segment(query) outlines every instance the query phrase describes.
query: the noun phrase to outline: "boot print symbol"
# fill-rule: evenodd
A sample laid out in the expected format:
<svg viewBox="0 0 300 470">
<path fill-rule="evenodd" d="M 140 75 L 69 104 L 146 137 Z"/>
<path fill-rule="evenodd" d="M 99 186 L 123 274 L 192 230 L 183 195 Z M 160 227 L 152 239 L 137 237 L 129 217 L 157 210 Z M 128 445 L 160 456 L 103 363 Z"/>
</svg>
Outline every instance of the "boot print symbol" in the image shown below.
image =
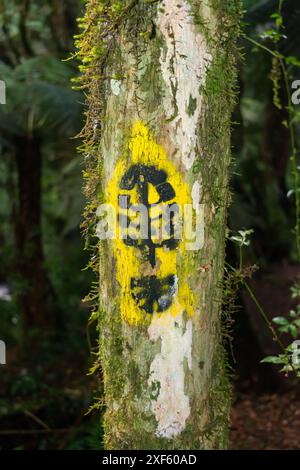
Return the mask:
<svg viewBox="0 0 300 470">
<path fill-rule="evenodd" d="M 142 251 L 146 259 L 154 270 L 156 263 L 156 249 L 166 247 L 171 250 L 175 249 L 179 245 L 179 240 L 175 239 L 174 218 L 174 208 L 176 208 L 176 204 L 170 202 L 175 198 L 176 194 L 173 187 L 167 180 L 167 173 L 163 170 L 159 170 L 155 166 L 151 165 L 136 164 L 131 166 L 122 178 L 119 186 L 121 190 L 130 192 L 128 194 L 119 194 L 119 207 L 120 211 L 119 220 L 122 229 L 128 229 L 131 220 L 127 213 L 122 215 L 122 209 L 127 211 L 133 206 L 131 200 L 130 191 L 136 189 L 139 203 L 146 209 L 148 219 L 146 224 L 147 230 L 146 237 L 142 239 L 134 238 L 125 238 L 124 243 L 128 246 L 134 247 Z M 168 309 L 172 303 L 172 299 L 176 293 L 177 285 L 177 279 L 175 275 L 170 275 L 161 279 L 154 275 L 139 278 L 132 278 L 130 284 L 132 295 L 139 308 L 150 314 L 154 312 L 162 312 Z M 155 219 L 151 218 L 151 209 L 159 204 L 166 204 L 170 211 L 169 237 L 156 243 L 152 238 L 151 227 L 152 222 L 157 222 L 161 223 L 162 213 L 158 214 Z M 150 200 L 149 193 L 151 190 L 151 186 L 155 188 L 157 199 L 154 203 Z"/>
</svg>

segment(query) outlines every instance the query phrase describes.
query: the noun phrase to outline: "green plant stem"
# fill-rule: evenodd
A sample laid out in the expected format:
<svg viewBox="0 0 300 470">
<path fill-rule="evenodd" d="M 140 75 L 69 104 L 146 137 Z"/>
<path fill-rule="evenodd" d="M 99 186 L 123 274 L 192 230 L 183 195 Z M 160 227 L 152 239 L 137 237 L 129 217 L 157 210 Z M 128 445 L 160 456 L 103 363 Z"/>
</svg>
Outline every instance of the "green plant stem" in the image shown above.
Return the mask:
<svg viewBox="0 0 300 470">
<path fill-rule="evenodd" d="M 290 159 L 292 166 L 293 181 L 295 196 L 295 208 L 296 212 L 295 219 L 296 217 L 295 226 L 296 245 L 297 255 L 297 261 L 300 262 L 300 203 L 299 180 L 299 174 L 297 166 L 297 152 L 295 132 L 292 115 L 292 111 L 293 107 L 288 74 L 285 63 L 283 57 L 278 50 L 274 51 L 262 44 L 246 35 L 243 35 L 246 40 L 254 45 L 267 52 L 279 60 L 280 65 L 282 72 L 286 91 L 287 95 L 288 104 L 286 108 L 288 112 L 288 127 L 290 136 L 290 140 L 292 151 Z M 279 12 L 281 12 L 283 4 L 283 0 L 280 4 Z"/>
<path fill-rule="evenodd" d="M 249 285 L 243 278 L 241 274 L 241 270 L 238 270 L 231 265 L 227 261 L 226 264 L 234 273 L 238 273 L 240 280 L 241 285 L 243 285 L 246 289 L 258 310 L 271 331 L 273 335 L 273 339 L 277 342 L 283 352 L 286 353 L 285 348 L 274 327 L 269 319 L 267 315 L 253 291 Z"/>
<path fill-rule="evenodd" d="M 278 11 L 279 15 L 282 16 L 282 13 L 283 5 L 285 1 L 286 0 L 279 0 L 279 4 Z"/>
<path fill-rule="evenodd" d="M 279 58 L 278 55 L 279 53 L 272 50 L 266 46 L 262 44 L 245 34 L 243 34 L 243 37 L 249 42 L 263 50 L 264 50 L 270 54 L 274 57 Z"/>
<path fill-rule="evenodd" d="M 297 163 L 297 150 L 295 129 L 293 119 L 293 106 L 289 80 L 289 76 L 285 61 L 285 57 L 281 54 L 278 48 L 278 41 L 275 41 L 275 51 L 246 35 L 242 35 L 246 40 L 266 52 L 279 61 L 280 66 L 282 73 L 287 96 L 287 103 L 286 110 L 288 114 L 287 123 L 287 127 L 289 131 L 291 150 L 292 150 L 290 158 L 292 169 L 293 182 L 295 195 L 295 230 L 296 242 L 297 260 L 300 261 L 300 203 L 299 180 L 299 175 Z M 240 251 L 239 274 L 242 286 L 244 286 L 268 327 L 273 335 L 273 339 L 280 347 L 284 355 L 286 355 L 287 351 L 271 321 L 269 319 L 260 303 L 249 285 L 245 280 L 242 274 L 243 258 L 242 248 L 240 245 Z M 278 10 L 278 14 L 282 19 L 282 11 L 285 0 L 279 0 Z M 282 26 L 282 21 L 275 24 L 277 32 L 280 33 Z M 238 271 L 227 263 L 227 264 L 234 272 Z M 292 370 L 297 374 L 293 364 L 291 363 Z"/>
<path fill-rule="evenodd" d="M 294 183 L 295 200 L 296 210 L 296 218 L 295 231 L 296 237 L 297 257 L 297 261 L 300 262 L 300 204 L 299 181 L 299 174 L 297 166 L 297 150 L 296 143 L 295 130 L 291 113 L 292 107 L 292 100 L 290 88 L 289 83 L 289 79 L 286 67 L 284 62 L 281 56 L 279 59 L 284 79 L 287 94 L 288 104 L 288 125 L 290 137 L 291 146 L 292 150 L 292 154 L 290 158 L 292 164 L 292 168 Z"/>
<path fill-rule="evenodd" d="M 244 286 L 258 310 L 273 335 L 273 339 L 279 346 L 283 354 L 286 355 L 287 353 L 286 349 L 279 336 L 275 328 L 272 324 L 262 306 L 249 285 L 245 280 L 241 274 L 241 271 L 235 268 L 226 261 L 226 265 L 235 273 L 238 273 L 240 280 L 241 285 Z M 292 363 L 290 363 L 292 369 L 297 375 L 297 372 Z"/>
<path fill-rule="evenodd" d="M 277 333 L 276 330 L 267 316 L 263 308 L 259 302 L 257 298 L 247 282 L 243 279 L 242 283 L 248 292 L 251 298 L 255 304 L 269 328 L 272 331 L 273 335 L 273 340 L 279 345 L 281 349 L 283 354 L 286 355 L 287 353 L 286 349 L 280 338 Z M 290 365 L 294 373 L 297 374 L 297 370 L 295 369 L 293 364 L 291 360 Z"/>
<path fill-rule="evenodd" d="M 263 308 L 259 302 L 257 298 L 247 282 L 243 279 L 242 284 L 246 289 L 255 305 L 259 311 L 262 317 L 268 326 L 271 331 L 272 332 L 274 341 L 279 345 L 283 353 L 286 354 L 286 350 L 274 327 L 268 317 Z"/>
<path fill-rule="evenodd" d="M 289 78 L 285 62 L 283 57 L 280 53 L 278 49 L 278 44 L 276 41 L 276 52 L 278 53 L 278 57 L 282 72 L 287 95 L 288 104 L 287 108 L 288 114 L 288 127 L 290 136 L 290 140 L 292 152 L 290 159 L 292 166 L 292 171 L 294 183 L 295 199 L 296 211 L 295 218 L 296 216 L 295 227 L 296 244 L 297 252 L 297 257 L 298 263 L 300 260 L 300 206 L 299 181 L 299 175 L 297 165 L 297 152 L 295 134 L 295 129 L 293 123 L 293 118 L 292 114 L 293 106 L 290 87 Z M 279 0 L 278 11 L 279 16 L 282 18 L 282 14 L 283 6 L 286 0 Z M 276 24 L 276 28 L 279 34 L 282 27 L 282 23 L 278 23 L 280 24 Z"/>
<path fill-rule="evenodd" d="M 240 264 L 239 262 L 240 266 L 240 271 L 242 270 L 243 262 L 243 254 L 242 247 L 240 244 L 239 254 L 240 260 Z"/>
</svg>

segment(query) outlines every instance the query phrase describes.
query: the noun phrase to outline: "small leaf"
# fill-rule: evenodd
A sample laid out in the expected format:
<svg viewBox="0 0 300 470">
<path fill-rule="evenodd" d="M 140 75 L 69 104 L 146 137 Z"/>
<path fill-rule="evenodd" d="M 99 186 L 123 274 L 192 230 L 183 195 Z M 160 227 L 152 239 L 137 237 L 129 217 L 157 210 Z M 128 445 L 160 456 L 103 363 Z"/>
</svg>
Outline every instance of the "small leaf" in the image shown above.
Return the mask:
<svg viewBox="0 0 300 470">
<path fill-rule="evenodd" d="M 296 325 L 290 325 L 290 332 L 294 339 L 296 339 L 298 336 L 298 329 Z"/>
<path fill-rule="evenodd" d="M 285 58 L 285 62 L 290 65 L 297 66 L 295 67 L 300 67 L 300 61 L 294 56 L 289 56 Z"/>
<path fill-rule="evenodd" d="M 294 369 L 292 365 L 288 364 L 287 364 L 281 368 L 280 371 L 281 372 L 292 372 Z"/>
<path fill-rule="evenodd" d="M 272 319 L 273 323 L 277 324 L 278 325 L 284 326 L 289 325 L 289 320 L 283 317 L 276 317 Z"/>
<path fill-rule="evenodd" d="M 281 16 L 278 12 L 274 12 L 274 13 L 270 15 L 270 18 L 275 19 L 282 17 Z"/>
<path fill-rule="evenodd" d="M 287 364 L 289 359 L 288 360 L 288 356 L 282 355 L 278 355 L 280 356 L 268 356 L 259 362 L 261 363 L 265 363 L 280 364 Z"/>
<path fill-rule="evenodd" d="M 296 310 L 292 310 L 289 312 L 289 316 L 292 318 L 296 318 L 298 316 L 297 312 L 294 311 Z"/>
</svg>

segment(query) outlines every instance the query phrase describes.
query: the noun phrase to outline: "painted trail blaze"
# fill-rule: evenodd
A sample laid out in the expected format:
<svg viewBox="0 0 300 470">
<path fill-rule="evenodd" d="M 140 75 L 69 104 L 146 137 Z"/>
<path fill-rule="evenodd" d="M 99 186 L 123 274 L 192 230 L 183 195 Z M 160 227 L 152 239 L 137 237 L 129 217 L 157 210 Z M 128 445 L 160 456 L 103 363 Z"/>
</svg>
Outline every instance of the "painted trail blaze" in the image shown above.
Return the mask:
<svg viewBox="0 0 300 470">
<path fill-rule="evenodd" d="M 163 315 L 170 314 L 174 317 L 185 311 L 189 317 L 193 312 L 193 297 L 187 283 L 187 267 L 184 244 L 184 234 L 181 239 L 174 238 L 174 226 L 171 219 L 169 236 L 163 239 L 154 235 L 159 233 L 159 226 L 157 232 L 149 230 L 155 223 L 160 224 L 161 218 L 158 212 L 158 205 L 166 205 L 171 210 L 177 207 L 183 207 L 192 202 L 188 185 L 184 182 L 182 176 L 168 159 L 164 148 L 156 142 L 148 128 L 139 121 L 134 124 L 124 156 L 118 161 L 112 180 L 108 183 L 107 192 L 107 202 L 113 205 L 118 215 L 118 224 L 116 238 L 113 242 L 117 265 L 117 280 L 121 288 L 120 306 L 122 318 L 130 324 L 149 323 L 154 314 Z M 124 233 L 140 229 L 141 221 L 136 219 L 136 212 L 131 209 L 136 208 L 140 205 L 147 208 L 147 233 L 142 237 L 138 236 L 124 236 Z"/>
</svg>

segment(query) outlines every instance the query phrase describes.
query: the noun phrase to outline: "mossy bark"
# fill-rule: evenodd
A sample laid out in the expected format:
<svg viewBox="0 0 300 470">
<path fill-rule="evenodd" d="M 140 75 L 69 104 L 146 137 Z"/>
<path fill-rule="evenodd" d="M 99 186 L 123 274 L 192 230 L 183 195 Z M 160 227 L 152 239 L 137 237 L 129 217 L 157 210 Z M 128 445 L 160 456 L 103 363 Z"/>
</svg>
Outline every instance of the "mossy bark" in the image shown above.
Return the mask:
<svg viewBox="0 0 300 470">
<path fill-rule="evenodd" d="M 104 381 L 106 411 L 104 421 L 106 449 L 221 449 L 227 446 L 229 413 L 231 392 L 223 344 L 223 324 L 221 311 L 227 205 L 229 200 L 228 171 L 230 160 L 230 122 L 235 93 L 235 63 L 237 52 L 235 43 L 239 30 L 240 0 L 205 0 L 201 1 L 165 0 L 158 2 L 142 1 L 126 2 L 126 7 L 117 16 L 120 26 L 113 22 L 112 33 L 105 40 L 109 44 L 102 73 L 106 78 L 93 77 L 89 95 L 90 108 L 99 98 L 99 92 L 103 93 L 101 116 L 92 116 L 95 128 L 101 119 L 101 130 L 99 144 L 98 176 L 101 180 L 101 202 L 107 202 L 117 166 L 122 159 L 126 170 L 132 163 L 132 130 L 137 122 L 163 151 L 190 192 L 193 202 L 195 197 L 203 209 L 204 225 L 204 243 L 200 250 L 180 252 L 176 261 L 179 289 L 187 286 L 191 294 L 183 296 L 184 301 L 179 316 L 169 315 L 167 324 L 163 325 L 159 319 L 168 313 L 145 313 L 145 321 L 131 321 L 122 314 L 122 302 L 126 302 L 118 270 L 123 261 L 125 277 L 126 259 L 120 261 L 113 241 L 101 241 L 100 249 L 100 352 Z M 147 275 L 146 268 L 141 264 L 140 276 Z M 94 84 L 102 80 L 100 90 Z M 90 5 L 102 4 L 94 1 Z"/>
</svg>

